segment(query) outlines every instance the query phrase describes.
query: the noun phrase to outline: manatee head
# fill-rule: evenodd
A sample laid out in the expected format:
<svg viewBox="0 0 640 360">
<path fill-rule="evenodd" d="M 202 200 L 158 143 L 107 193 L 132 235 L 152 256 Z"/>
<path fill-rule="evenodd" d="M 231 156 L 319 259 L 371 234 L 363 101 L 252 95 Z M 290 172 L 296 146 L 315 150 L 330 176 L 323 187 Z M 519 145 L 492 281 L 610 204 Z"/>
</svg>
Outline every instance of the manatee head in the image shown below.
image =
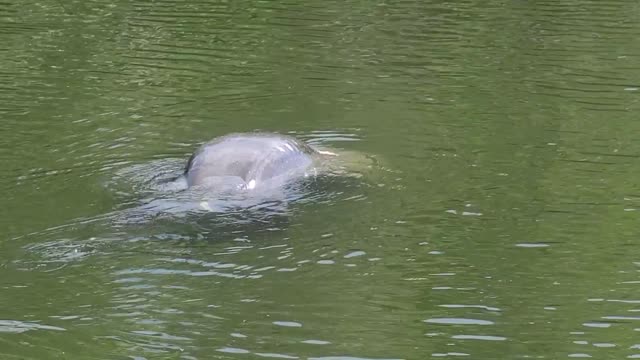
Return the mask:
<svg viewBox="0 0 640 360">
<path fill-rule="evenodd" d="M 215 193 L 228 193 L 246 190 L 248 187 L 245 181 L 241 177 L 235 176 L 210 176 L 200 180 L 199 184 L 197 186 L 209 189 L 215 189 Z"/>
<path fill-rule="evenodd" d="M 199 148 L 190 158 L 185 170 L 188 186 L 205 186 L 213 189 L 219 186 L 227 187 L 236 185 L 241 190 L 250 190 L 281 186 L 290 181 L 305 175 L 307 170 L 313 166 L 315 151 L 306 144 L 291 137 L 274 134 L 234 134 L 212 140 Z"/>
</svg>

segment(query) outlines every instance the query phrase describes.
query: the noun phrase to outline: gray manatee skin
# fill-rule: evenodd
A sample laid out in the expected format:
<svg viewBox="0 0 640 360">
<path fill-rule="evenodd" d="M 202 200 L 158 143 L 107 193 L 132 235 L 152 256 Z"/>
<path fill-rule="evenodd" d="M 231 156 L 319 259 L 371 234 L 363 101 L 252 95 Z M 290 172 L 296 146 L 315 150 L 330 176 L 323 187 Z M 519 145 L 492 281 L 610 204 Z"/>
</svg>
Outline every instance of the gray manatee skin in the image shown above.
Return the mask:
<svg viewBox="0 0 640 360">
<path fill-rule="evenodd" d="M 220 191 L 248 190 L 259 189 L 270 189 L 285 185 L 287 182 L 316 173 L 314 164 L 319 157 L 320 153 L 305 143 L 292 137 L 278 134 L 260 133 L 238 133 L 216 138 L 206 143 L 196 150 L 189 160 L 185 170 L 185 176 L 189 187 L 196 186 L 210 188 Z"/>
</svg>

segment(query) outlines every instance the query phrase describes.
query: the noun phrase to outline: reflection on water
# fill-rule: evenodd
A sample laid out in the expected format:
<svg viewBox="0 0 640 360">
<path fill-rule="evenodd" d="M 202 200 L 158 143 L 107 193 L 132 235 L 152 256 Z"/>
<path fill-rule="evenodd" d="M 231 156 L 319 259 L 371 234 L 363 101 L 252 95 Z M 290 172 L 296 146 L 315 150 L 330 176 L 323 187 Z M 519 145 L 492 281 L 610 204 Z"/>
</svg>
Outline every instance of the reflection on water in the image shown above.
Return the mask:
<svg viewBox="0 0 640 360">
<path fill-rule="evenodd" d="M 58 327 L 25 322 L 12 320 L 0 320 L 0 333 L 21 333 L 32 330 L 43 330 L 64 331 L 65 329 Z"/>
<path fill-rule="evenodd" d="M 635 180 L 640 147 L 636 141 L 639 79 L 637 4 L 617 0 L 509 2 L 431 1 L 379 2 L 149 1 L 47 1 L 0 2 L 0 148 L 2 205 L 0 251 L 0 355 L 9 358 L 171 358 L 192 359 L 266 357 L 312 359 L 407 359 L 436 357 L 501 358 L 640 358 L 638 307 L 639 265 L 636 234 L 640 190 Z M 347 153 L 380 155 L 380 174 L 336 178 L 315 184 L 275 216 L 237 211 L 192 212 L 199 202 L 176 201 L 180 183 L 167 182 L 199 144 L 222 134 L 254 130 L 288 132 L 318 146 L 336 147 Z"/>
</svg>

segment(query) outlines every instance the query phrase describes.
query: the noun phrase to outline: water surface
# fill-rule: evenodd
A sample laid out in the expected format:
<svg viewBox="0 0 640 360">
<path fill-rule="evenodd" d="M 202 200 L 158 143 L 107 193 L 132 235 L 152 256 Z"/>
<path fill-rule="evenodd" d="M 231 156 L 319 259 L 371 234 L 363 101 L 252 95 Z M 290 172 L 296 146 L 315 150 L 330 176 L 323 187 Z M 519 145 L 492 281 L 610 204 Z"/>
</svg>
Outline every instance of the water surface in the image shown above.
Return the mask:
<svg viewBox="0 0 640 360">
<path fill-rule="evenodd" d="M 638 121 L 640 79 L 638 5 L 627 1 L 404 1 L 400 2 L 310 1 L 11 1 L 0 3 L 0 189 L 3 194 L 0 221 L 0 350 L 1 358 L 130 359 L 293 358 L 297 359 L 542 358 L 632 358 L 640 356 L 640 252 L 636 230 L 640 203 Z M 244 223 L 220 216 L 154 218 L 122 222 L 117 216 L 155 197 L 145 181 L 152 171 L 119 183 L 117 175 L 135 166 L 160 172 L 180 166 L 199 144 L 221 134 L 256 130 L 286 132 L 318 144 L 379 156 L 384 162 L 378 176 L 327 184 L 317 198 L 294 204 L 283 217 Z"/>
</svg>

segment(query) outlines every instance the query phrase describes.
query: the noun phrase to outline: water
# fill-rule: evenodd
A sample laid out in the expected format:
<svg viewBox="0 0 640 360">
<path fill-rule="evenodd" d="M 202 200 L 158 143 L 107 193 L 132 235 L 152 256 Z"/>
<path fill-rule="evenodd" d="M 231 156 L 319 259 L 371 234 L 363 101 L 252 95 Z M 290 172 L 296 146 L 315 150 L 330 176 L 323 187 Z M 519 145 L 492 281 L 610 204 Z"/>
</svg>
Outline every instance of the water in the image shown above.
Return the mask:
<svg viewBox="0 0 640 360">
<path fill-rule="evenodd" d="M 515 1 L 463 2 L 245 1 L 7 1 L 0 3 L 0 188 L 3 194 L 0 221 L 0 354 L 6 359 L 175 359 L 296 358 L 300 359 L 539 358 L 636 358 L 640 356 L 640 247 L 636 244 L 640 188 L 635 180 L 640 154 L 637 115 L 640 84 L 638 4 L 622 1 Z M 200 143 L 222 134 L 252 130 L 277 131 L 347 151 L 371 154 L 381 159 L 378 173 L 355 181 L 335 181 L 275 219 L 240 221 L 230 215 L 123 219 L 119 216 L 156 196 L 145 181 L 154 171 L 141 172 L 126 182 L 113 182 L 131 167 L 164 171 L 180 165 Z"/>
</svg>

